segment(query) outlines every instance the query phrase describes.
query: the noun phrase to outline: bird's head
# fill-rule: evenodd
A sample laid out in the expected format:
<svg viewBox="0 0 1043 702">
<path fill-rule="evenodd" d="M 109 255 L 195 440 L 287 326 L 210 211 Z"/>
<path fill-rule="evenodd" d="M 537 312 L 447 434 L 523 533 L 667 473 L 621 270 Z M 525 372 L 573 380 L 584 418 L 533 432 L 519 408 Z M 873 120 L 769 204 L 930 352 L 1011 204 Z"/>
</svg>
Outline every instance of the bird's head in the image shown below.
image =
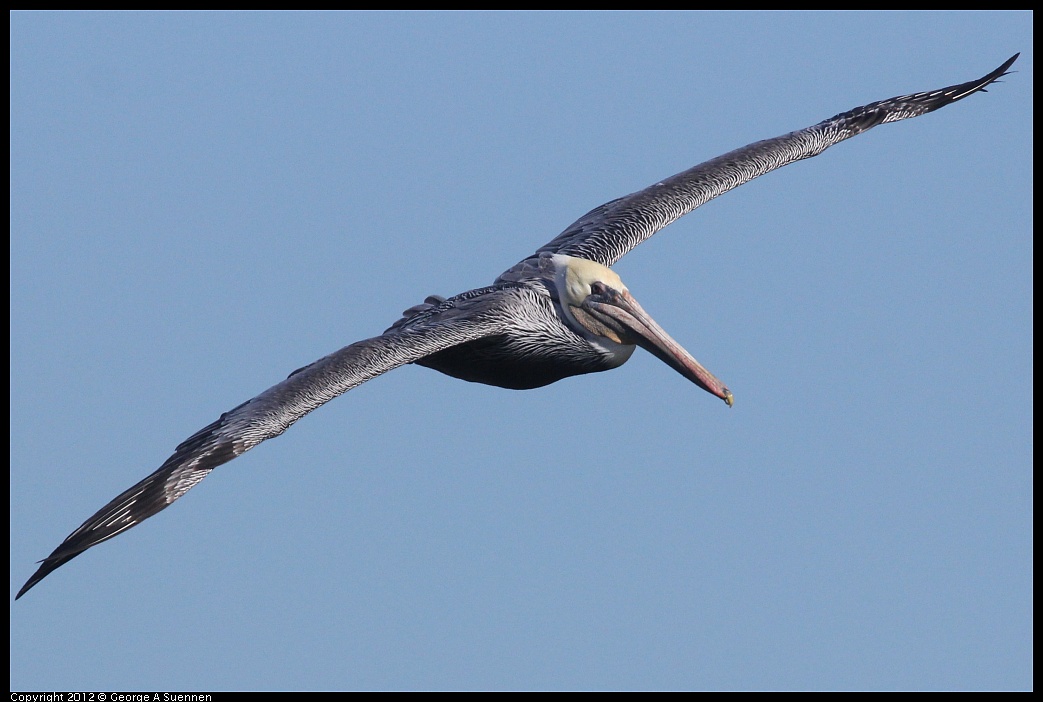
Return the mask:
<svg viewBox="0 0 1043 702">
<path fill-rule="evenodd" d="M 554 258 L 555 280 L 560 305 L 573 329 L 609 350 L 623 350 L 620 363 L 630 356 L 628 352 L 636 345 L 648 350 L 688 379 L 712 394 L 724 400 L 730 407 L 733 403 L 733 395 L 724 384 L 708 371 L 662 329 L 643 309 L 629 292 L 618 275 L 606 266 L 586 259 L 556 254 Z"/>
</svg>

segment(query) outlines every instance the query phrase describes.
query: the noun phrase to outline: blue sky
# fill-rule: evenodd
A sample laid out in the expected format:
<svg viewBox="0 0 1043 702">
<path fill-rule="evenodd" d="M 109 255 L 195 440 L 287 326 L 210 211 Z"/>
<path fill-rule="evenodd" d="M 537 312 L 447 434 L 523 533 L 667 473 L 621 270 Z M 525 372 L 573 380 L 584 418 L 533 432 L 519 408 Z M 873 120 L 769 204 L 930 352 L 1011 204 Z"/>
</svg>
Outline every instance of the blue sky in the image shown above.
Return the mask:
<svg viewBox="0 0 1043 702">
<path fill-rule="evenodd" d="M 169 510 L 62 567 L 11 607 L 11 684 L 13 690 L 472 689 L 1028 689 L 1032 687 L 1032 15 L 1028 13 L 718 14 L 684 13 L 15 14 L 11 15 L 11 596 L 68 533 L 108 500 L 156 468 L 182 439 L 306 363 L 384 328 L 429 293 L 448 295 L 486 284 L 592 207 L 749 142 L 804 127 L 859 104 L 981 77 L 1019 50 L 1016 72 L 990 90 L 928 116 L 882 127 L 735 190 L 660 232 L 615 267 L 645 309 L 736 393 L 731 411 L 640 349 L 624 367 L 523 393 L 464 383 L 418 367 L 401 368 L 332 402 L 271 441 L 219 469 Z"/>
</svg>

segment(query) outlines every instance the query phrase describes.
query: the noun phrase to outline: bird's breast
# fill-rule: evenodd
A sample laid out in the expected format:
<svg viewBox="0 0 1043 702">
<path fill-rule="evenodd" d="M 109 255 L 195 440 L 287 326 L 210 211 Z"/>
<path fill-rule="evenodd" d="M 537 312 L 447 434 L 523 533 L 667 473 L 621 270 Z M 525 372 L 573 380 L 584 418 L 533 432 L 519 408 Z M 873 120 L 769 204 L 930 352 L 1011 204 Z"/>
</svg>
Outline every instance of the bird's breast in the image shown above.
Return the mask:
<svg viewBox="0 0 1043 702">
<path fill-rule="evenodd" d="M 541 387 L 571 376 L 613 369 L 623 363 L 632 355 L 634 347 L 614 345 L 610 347 L 594 343 L 572 330 L 564 320 L 561 310 L 553 300 L 545 295 L 525 295 L 525 303 L 512 310 L 510 320 L 503 334 L 461 344 L 430 355 L 416 363 L 459 379 L 512 389 L 529 389 Z"/>
</svg>

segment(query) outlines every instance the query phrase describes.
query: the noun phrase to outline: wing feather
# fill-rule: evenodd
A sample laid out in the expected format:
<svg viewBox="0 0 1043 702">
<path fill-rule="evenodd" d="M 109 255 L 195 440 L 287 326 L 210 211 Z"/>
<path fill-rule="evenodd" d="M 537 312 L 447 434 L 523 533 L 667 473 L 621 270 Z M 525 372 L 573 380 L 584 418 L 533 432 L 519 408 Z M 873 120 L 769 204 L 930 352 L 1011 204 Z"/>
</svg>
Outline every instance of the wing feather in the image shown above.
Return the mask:
<svg viewBox="0 0 1043 702">
<path fill-rule="evenodd" d="M 442 309 L 429 312 L 410 324 L 399 325 L 380 336 L 353 343 L 295 372 L 285 380 L 231 410 L 178 445 L 173 454 L 156 471 L 109 502 L 72 533 L 46 558 L 16 596 L 16 600 L 51 572 L 89 548 L 122 533 L 169 506 L 215 469 L 265 440 L 278 436 L 303 416 L 336 397 L 381 374 L 458 344 L 502 332 L 507 302 L 501 292 L 490 288 L 485 295 L 469 300 L 463 312 L 449 300 Z"/>
<path fill-rule="evenodd" d="M 986 88 L 1007 73 L 1019 54 L 1015 54 L 997 69 L 979 79 L 937 90 L 900 96 L 876 102 L 841 113 L 810 127 L 778 137 L 753 143 L 710 160 L 644 189 L 601 205 L 584 215 L 535 253 L 559 253 L 588 259 L 610 266 L 636 246 L 670 223 L 712 199 L 759 176 L 796 161 L 817 155 L 829 147 L 878 125 L 918 116 L 941 108 Z"/>
</svg>

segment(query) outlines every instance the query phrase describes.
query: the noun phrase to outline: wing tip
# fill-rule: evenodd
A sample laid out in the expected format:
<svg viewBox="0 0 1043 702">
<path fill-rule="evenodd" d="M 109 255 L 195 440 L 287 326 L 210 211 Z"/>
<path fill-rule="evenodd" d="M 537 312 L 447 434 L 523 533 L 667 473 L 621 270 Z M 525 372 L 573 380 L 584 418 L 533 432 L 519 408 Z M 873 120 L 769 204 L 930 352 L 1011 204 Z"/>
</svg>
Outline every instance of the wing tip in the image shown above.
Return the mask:
<svg viewBox="0 0 1043 702">
<path fill-rule="evenodd" d="M 83 551 L 79 551 L 70 555 L 64 556 L 58 558 L 50 557 L 46 558 L 39 562 L 41 564 L 35 573 L 28 579 L 15 596 L 16 601 L 34 587 L 52 572 L 82 552 Z"/>
<path fill-rule="evenodd" d="M 1020 52 L 1016 52 L 999 67 L 979 80 L 980 87 L 971 92 L 988 92 L 984 89 L 1004 76 L 1013 73 L 1010 68 L 1020 56 Z"/>
</svg>

